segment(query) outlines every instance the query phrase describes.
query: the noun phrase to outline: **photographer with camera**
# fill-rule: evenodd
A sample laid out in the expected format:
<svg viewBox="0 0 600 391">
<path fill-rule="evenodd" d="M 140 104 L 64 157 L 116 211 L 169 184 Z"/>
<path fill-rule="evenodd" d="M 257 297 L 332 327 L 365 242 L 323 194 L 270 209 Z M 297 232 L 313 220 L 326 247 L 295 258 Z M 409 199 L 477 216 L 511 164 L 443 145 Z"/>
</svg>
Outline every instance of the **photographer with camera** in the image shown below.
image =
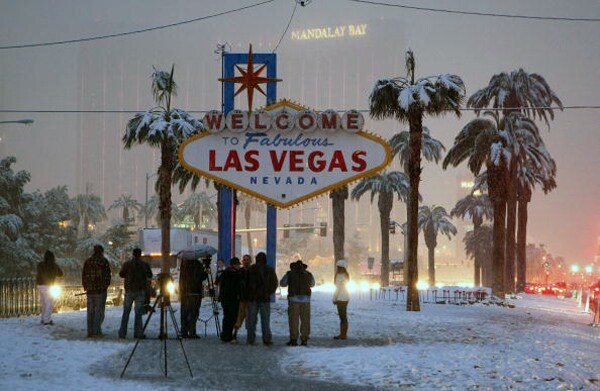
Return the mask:
<svg viewBox="0 0 600 391">
<path fill-rule="evenodd" d="M 190 259 L 182 258 L 180 268 L 179 288 L 181 305 L 181 330 L 182 338 L 199 338 L 196 332 L 196 326 L 199 316 L 201 303 L 203 296 L 203 281 L 207 279 L 208 275 L 204 268 L 210 268 L 211 256 L 202 258 L 202 263 L 197 259 Z"/>
</svg>

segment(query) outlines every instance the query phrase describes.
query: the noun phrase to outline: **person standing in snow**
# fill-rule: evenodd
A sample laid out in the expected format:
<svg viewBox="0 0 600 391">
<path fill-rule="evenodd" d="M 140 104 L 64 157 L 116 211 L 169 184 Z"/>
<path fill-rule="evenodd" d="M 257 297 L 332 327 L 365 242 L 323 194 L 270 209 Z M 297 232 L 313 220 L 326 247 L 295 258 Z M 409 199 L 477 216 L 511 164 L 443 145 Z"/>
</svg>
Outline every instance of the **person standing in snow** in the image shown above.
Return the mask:
<svg viewBox="0 0 600 391">
<path fill-rule="evenodd" d="M 243 287 L 243 282 L 242 275 L 239 269 L 241 264 L 239 258 L 233 257 L 230 261 L 230 266 L 221 273 L 220 277 L 219 300 L 221 303 L 223 310 L 222 328 L 220 337 L 223 342 L 230 342 L 235 343 L 236 339 L 234 337 L 233 332 L 239 309 L 239 303 L 241 298 Z"/>
<path fill-rule="evenodd" d="M 133 303 L 135 303 L 134 311 L 135 315 L 134 322 L 134 337 L 140 339 L 144 339 L 142 320 L 143 310 L 148 284 L 148 280 L 152 278 L 152 272 L 150 266 L 141 259 L 141 249 L 135 248 L 132 253 L 133 258 L 123 264 L 119 273 L 120 277 L 124 278 L 125 295 L 121 323 L 118 334 L 119 338 L 124 339 L 127 333 L 129 316 L 132 308 Z"/>
<path fill-rule="evenodd" d="M 345 259 L 341 259 L 336 262 L 336 272 L 334 280 L 335 286 L 335 291 L 333 297 L 333 302 L 336 306 L 340 320 L 340 333 L 332 338 L 338 340 L 343 340 L 347 339 L 348 324 L 347 313 L 347 308 L 350 297 L 347 287 L 347 285 L 350 279 L 347 269 L 347 262 Z"/>
<path fill-rule="evenodd" d="M 297 346 L 297 342 L 299 334 L 301 339 L 301 345 L 306 347 L 310 333 L 310 311 L 311 289 L 316 284 L 313 275 L 307 271 L 307 265 L 302 262 L 302 260 L 298 260 L 290 265 L 291 270 L 286 273 L 280 282 L 280 286 L 284 287 L 288 287 L 288 317 L 290 340 L 287 344 L 289 346 Z M 300 323 L 300 334 L 299 332 L 299 322 Z"/>
<path fill-rule="evenodd" d="M 87 334 L 88 338 L 103 337 L 102 326 L 107 296 L 107 290 L 111 281 L 111 271 L 108 261 L 104 256 L 104 248 L 100 245 L 93 246 L 93 255 L 84 262 L 82 274 L 82 285 L 87 297 Z"/>
<path fill-rule="evenodd" d="M 251 345 L 255 343 L 256 333 L 256 327 L 259 313 L 261 321 L 262 340 L 264 345 L 272 345 L 272 333 L 270 327 L 270 306 L 271 296 L 275 293 L 278 286 L 278 279 L 275 271 L 271 266 L 267 265 L 267 257 L 264 252 L 260 252 L 255 256 L 256 263 L 248 268 L 247 275 L 246 297 L 248 301 L 248 314 L 246 322 L 247 336 L 247 344 Z"/>
<path fill-rule="evenodd" d="M 241 327 L 245 320 L 247 316 L 247 311 L 248 303 L 245 294 L 245 289 L 243 289 L 240 299 L 237 319 L 234 328 L 233 335 L 233 339 L 237 340 L 237 332 Z M 248 268 L 252 265 L 252 259 L 249 254 L 245 254 L 242 258 L 242 267 L 240 268 L 240 272 L 242 276 L 242 280 L 245 288 L 246 276 Z"/>
<path fill-rule="evenodd" d="M 54 284 L 57 277 L 62 277 L 63 273 L 59 266 L 55 262 L 55 256 L 49 249 L 44 253 L 43 261 L 37 265 L 36 281 L 40 295 L 41 311 L 41 324 L 46 325 L 52 325 L 53 323 L 51 317 L 53 310 L 53 299 L 50 293 L 50 287 Z"/>
<path fill-rule="evenodd" d="M 196 331 L 196 327 L 203 295 L 203 282 L 208 276 L 204 269 L 203 264 L 197 259 L 186 259 L 184 256 L 181 260 L 179 283 L 179 290 L 181 306 L 181 333 L 183 338 L 199 338 Z M 208 258 L 208 264 L 210 264 L 210 255 Z"/>
</svg>

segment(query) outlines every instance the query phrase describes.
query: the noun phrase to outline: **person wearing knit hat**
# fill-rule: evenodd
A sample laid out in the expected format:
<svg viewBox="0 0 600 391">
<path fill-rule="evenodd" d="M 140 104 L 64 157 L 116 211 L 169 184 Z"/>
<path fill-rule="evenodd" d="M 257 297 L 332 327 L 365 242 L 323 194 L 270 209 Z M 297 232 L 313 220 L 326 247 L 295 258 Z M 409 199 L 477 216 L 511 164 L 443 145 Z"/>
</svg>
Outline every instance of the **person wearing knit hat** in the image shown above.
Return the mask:
<svg viewBox="0 0 600 391">
<path fill-rule="evenodd" d="M 335 291 L 333 297 L 333 302 L 336 306 L 340 320 L 340 333 L 333 339 L 339 340 L 343 340 L 347 339 L 348 324 L 347 313 L 347 308 L 350 297 L 347 287 L 347 285 L 350 279 L 347 269 L 348 263 L 346 259 L 341 259 L 336 262 L 336 272 L 334 280 L 335 284 Z"/>
</svg>

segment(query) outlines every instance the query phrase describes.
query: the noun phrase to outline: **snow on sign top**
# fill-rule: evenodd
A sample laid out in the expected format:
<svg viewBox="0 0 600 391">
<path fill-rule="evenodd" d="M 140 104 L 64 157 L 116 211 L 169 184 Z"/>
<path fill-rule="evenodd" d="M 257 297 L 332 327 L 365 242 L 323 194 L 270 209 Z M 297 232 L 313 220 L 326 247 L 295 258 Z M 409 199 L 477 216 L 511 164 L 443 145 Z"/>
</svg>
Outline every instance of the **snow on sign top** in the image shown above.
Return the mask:
<svg viewBox="0 0 600 391">
<path fill-rule="evenodd" d="M 179 161 L 187 170 L 253 196 L 280 208 L 287 208 L 382 170 L 391 162 L 391 149 L 383 139 L 362 130 L 364 119 L 359 111 L 351 110 L 341 115 L 332 110 L 316 112 L 289 101 L 284 100 L 250 113 L 234 109 L 226 116 L 216 111 L 207 112 L 203 120 L 207 131 L 191 137 L 182 143 L 179 150 Z"/>
</svg>

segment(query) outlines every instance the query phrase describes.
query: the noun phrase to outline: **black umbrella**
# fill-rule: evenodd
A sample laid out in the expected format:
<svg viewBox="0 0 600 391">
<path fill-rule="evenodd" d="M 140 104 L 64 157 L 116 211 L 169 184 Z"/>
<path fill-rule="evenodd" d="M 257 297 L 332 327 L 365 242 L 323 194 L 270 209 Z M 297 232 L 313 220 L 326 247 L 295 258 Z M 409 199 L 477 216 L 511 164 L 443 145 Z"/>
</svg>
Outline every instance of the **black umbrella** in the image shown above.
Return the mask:
<svg viewBox="0 0 600 391">
<path fill-rule="evenodd" d="M 195 244 L 183 250 L 178 254 L 183 260 L 193 260 L 205 257 L 211 256 L 217 252 L 217 249 L 209 245 L 205 244 Z"/>
</svg>

